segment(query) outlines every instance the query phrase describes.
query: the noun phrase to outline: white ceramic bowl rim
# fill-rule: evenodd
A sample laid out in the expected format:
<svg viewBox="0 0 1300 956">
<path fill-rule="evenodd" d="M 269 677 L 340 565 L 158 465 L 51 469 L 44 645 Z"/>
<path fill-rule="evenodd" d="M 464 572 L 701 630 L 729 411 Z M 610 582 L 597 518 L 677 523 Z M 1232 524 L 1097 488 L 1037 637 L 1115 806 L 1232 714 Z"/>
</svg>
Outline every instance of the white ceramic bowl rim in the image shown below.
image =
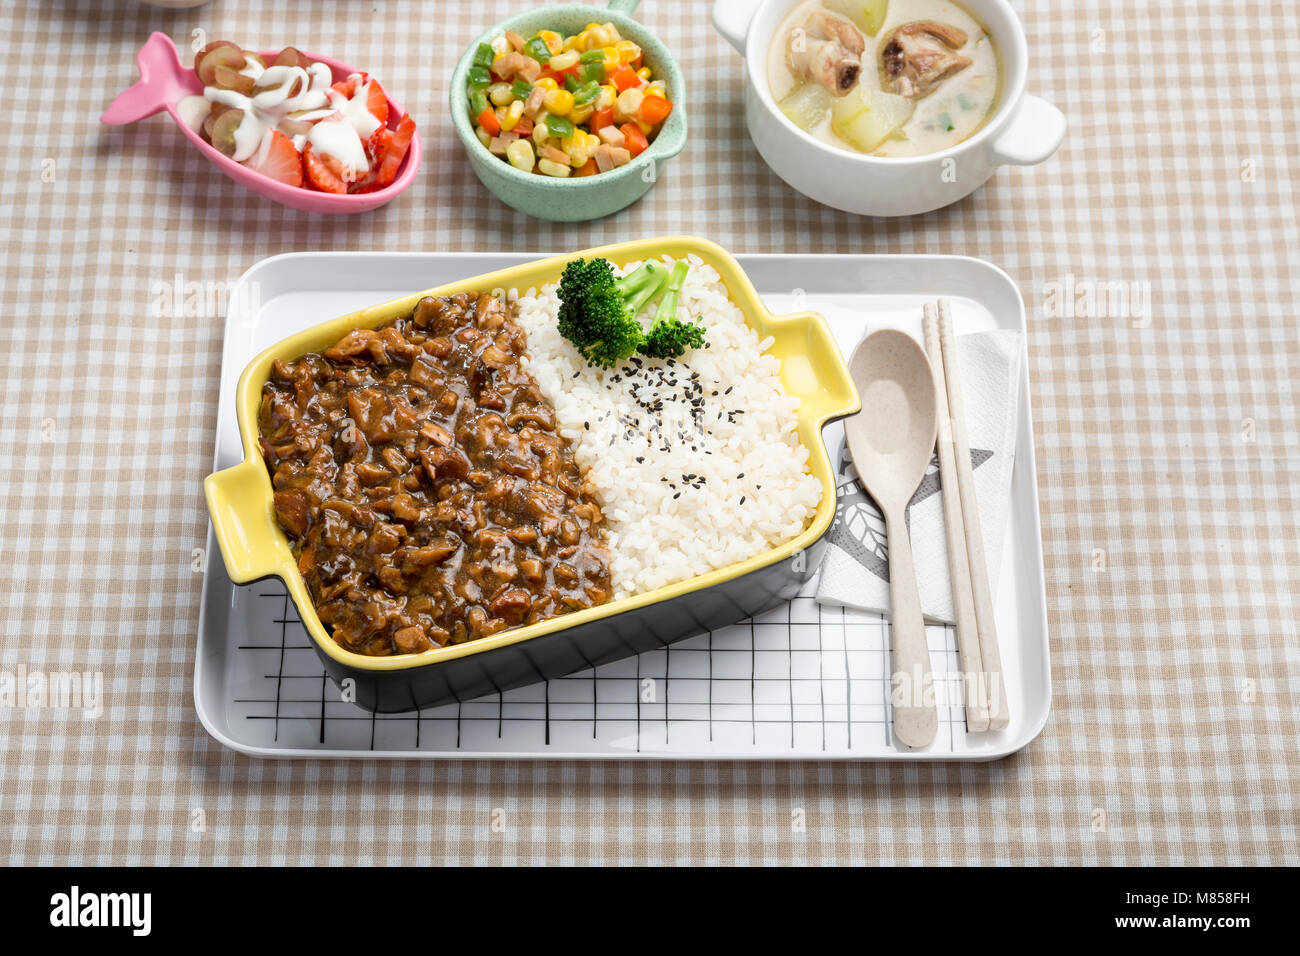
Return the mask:
<svg viewBox="0 0 1300 956">
<path fill-rule="evenodd" d="M 772 37 L 771 31 L 761 38 L 753 25 L 774 6 L 784 6 L 783 14 L 774 21 L 773 31 L 791 10 L 805 0 L 765 0 L 755 12 L 745 39 L 745 64 L 749 79 L 764 107 L 796 137 L 809 146 L 827 154 L 857 162 L 866 167 L 918 165 L 960 155 L 1000 133 L 1010 121 L 1025 92 L 1028 52 L 1023 26 L 1008 0 L 983 0 L 1001 9 L 1012 29 L 1000 33 L 982 17 L 971 11 L 971 15 L 993 35 L 1004 80 L 999 106 L 981 129 L 962 142 L 938 151 L 903 157 L 878 157 L 837 147 L 813 136 L 793 123 L 777 105 L 771 92 L 766 73 L 768 51 Z M 969 7 L 968 0 L 953 0 L 960 6 Z"/>
</svg>

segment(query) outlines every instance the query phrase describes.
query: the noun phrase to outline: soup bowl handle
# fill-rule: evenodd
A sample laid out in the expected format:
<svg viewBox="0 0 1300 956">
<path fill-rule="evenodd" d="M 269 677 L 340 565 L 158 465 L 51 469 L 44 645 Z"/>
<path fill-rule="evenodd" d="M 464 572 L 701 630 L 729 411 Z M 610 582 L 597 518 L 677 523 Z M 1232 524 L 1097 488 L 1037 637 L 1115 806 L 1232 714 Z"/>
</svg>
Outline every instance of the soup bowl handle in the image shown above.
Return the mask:
<svg viewBox="0 0 1300 956">
<path fill-rule="evenodd" d="M 746 39 L 750 25 L 758 9 L 765 0 L 715 0 L 712 12 L 712 22 L 715 28 L 741 55 L 745 56 Z"/>
<path fill-rule="evenodd" d="M 1067 123 L 1065 116 L 1056 106 L 1037 96 L 1025 94 L 1009 124 L 992 144 L 993 161 L 998 165 L 1035 165 L 1044 161 L 1058 149 L 1065 135 Z"/>
</svg>

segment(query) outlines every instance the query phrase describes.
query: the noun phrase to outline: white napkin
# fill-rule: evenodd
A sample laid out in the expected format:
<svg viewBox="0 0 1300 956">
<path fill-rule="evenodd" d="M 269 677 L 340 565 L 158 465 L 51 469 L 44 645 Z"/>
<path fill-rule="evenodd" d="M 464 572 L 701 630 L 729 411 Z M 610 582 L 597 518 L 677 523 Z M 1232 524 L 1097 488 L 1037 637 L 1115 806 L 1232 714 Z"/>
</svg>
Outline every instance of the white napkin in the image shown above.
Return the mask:
<svg viewBox="0 0 1300 956">
<path fill-rule="evenodd" d="M 1000 330 L 956 337 L 962 392 L 969 421 L 964 422 L 969 442 L 990 585 L 995 596 L 1007 515 L 1017 427 L 1021 345 L 1019 332 Z M 837 472 L 838 497 L 836 519 L 827 538 L 829 544 L 817 592 L 819 603 L 889 613 L 888 552 L 884 520 L 874 503 L 864 492 L 841 435 Z M 922 613 L 936 622 L 953 623 L 953 611 L 937 457 L 933 459 L 907 511 Z"/>
</svg>

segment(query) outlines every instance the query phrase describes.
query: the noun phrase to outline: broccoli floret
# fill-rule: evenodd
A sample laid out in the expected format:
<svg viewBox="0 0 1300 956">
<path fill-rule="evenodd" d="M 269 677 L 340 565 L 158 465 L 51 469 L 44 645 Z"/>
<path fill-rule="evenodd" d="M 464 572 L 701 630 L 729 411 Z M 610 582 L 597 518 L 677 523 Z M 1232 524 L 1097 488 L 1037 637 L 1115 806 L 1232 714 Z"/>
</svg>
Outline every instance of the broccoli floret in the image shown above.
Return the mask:
<svg viewBox="0 0 1300 956">
<path fill-rule="evenodd" d="M 639 313 L 659 292 L 667 278 L 664 268 L 654 263 L 646 263 L 627 276 L 616 278 L 609 260 L 598 258 L 589 261 L 580 259 L 569 262 L 562 275 L 558 290 L 561 303 L 558 315 L 558 330 L 591 364 L 609 367 L 632 356 L 645 338 L 638 317 Z"/>
<path fill-rule="evenodd" d="M 698 320 L 694 322 L 684 322 L 676 316 L 679 295 L 689 268 L 687 261 L 679 260 L 674 264 L 650 329 L 639 347 L 641 353 L 654 358 L 675 358 L 680 356 L 689 348 L 700 348 L 704 343 L 704 329 Z"/>
</svg>

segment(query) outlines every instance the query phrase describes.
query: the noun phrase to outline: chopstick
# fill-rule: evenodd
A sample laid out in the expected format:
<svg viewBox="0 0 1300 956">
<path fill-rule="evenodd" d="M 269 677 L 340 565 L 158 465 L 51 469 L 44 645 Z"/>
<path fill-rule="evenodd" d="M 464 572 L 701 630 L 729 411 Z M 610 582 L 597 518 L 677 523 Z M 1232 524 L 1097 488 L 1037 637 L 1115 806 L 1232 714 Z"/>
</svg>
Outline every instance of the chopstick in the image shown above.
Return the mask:
<svg viewBox="0 0 1300 956">
<path fill-rule="evenodd" d="M 966 673 L 973 676 L 973 682 L 983 686 L 983 698 L 987 702 L 988 730 L 1002 730 L 1008 725 L 1009 715 L 999 651 L 968 441 L 965 426 L 966 417 L 950 311 L 947 301 L 940 299 L 937 304 L 937 332 L 944 373 L 948 413 L 947 422 L 950 429 L 956 468 L 956 481 L 965 536 L 965 546 L 982 668 Z M 948 499 L 945 494 L 945 512 Z"/>
<path fill-rule="evenodd" d="M 956 635 L 965 696 L 965 713 L 968 732 L 983 732 L 989 729 L 988 705 L 982 678 L 983 669 L 966 546 L 966 538 L 956 468 L 952 426 L 938 323 L 937 303 L 926 303 L 923 324 L 926 350 L 930 357 L 936 383 L 939 423 L 937 442 L 942 500 Z"/>
</svg>

